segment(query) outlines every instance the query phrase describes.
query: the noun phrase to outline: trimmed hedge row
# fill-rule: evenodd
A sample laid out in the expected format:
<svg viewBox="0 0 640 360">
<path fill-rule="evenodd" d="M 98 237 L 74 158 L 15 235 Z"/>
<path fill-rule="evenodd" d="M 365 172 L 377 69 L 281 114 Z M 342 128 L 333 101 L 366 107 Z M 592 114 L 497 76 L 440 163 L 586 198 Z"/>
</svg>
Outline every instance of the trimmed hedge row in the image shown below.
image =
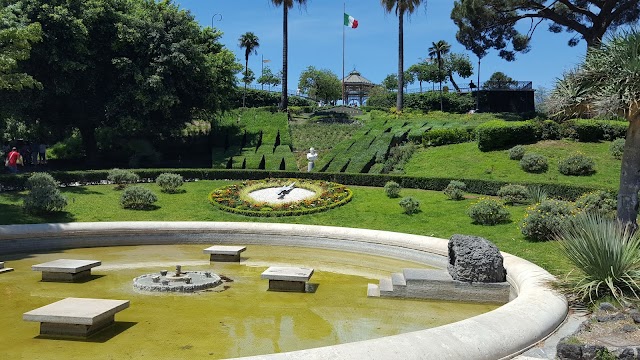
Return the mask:
<svg viewBox="0 0 640 360">
<path fill-rule="evenodd" d="M 295 178 L 321 180 L 329 181 L 346 185 L 383 187 L 389 181 L 395 181 L 403 188 L 409 188 L 438 191 L 443 191 L 452 180 L 457 180 L 465 183 L 467 192 L 486 195 L 496 195 L 501 187 L 510 184 L 518 184 L 528 186 L 536 186 L 542 188 L 549 196 L 561 199 L 573 201 L 583 194 L 596 190 L 609 190 L 611 189 L 560 184 L 550 183 L 521 183 L 492 180 L 449 178 L 430 178 L 400 175 L 355 173 L 332 173 L 255 170 L 251 169 L 244 170 L 208 169 L 136 169 L 132 171 L 139 175 L 143 182 L 153 182 L 158 175 L 169 172 L 182 175 L 187 181 L 196 179 L 207 180 L 256 180 L 270 178 Z M 67 186 L 77 183 L 84 184 L 104 184 L 109 170 L 88 170 L 86 171 L 58 171 L 49 173 L 62 185 Z M 18 175 L 0 175 L 0 190 L 22 190 L 26 188 L 26 184 L 29 174 L 20 174 Z"/>
<path fill-rule="evenodd" d="M 534 143 L 540 140 L 555 140 L 563 137 L 582 142 L 596 142 L 604 140 L 608 141 L 626 137 L 628 122 L 623 121 L 605 120 L 575 119 L 558 124 L 550 120 L 540 121 L 506 121 L 494 120 L 479 125 L 475 130 L 478 142 L 478 147 L 481 151 L 502 150 L 518 145 Z"/>
</svg>

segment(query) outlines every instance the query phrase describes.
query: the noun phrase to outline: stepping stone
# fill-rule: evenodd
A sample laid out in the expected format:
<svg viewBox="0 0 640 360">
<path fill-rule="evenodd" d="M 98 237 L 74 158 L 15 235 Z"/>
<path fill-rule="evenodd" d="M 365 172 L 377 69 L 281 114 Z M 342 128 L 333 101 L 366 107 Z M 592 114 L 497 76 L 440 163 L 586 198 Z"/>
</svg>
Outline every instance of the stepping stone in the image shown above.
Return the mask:
<svg viewBox="0 0 640 360">
<path fill-rule="evenodd" d="M 14 270 L 15 269 L 11 268 L 5 267 L 4 262 L 0 262 L 0 273 L 10 272 Z"/>
<path fill-rule="evenodd" d="M 42 281 L 67 282 L 75 282 L 84 280 L 91 277 L 91 268 L 96 267 L 101 265 L 101 262 L 96 260 L 57 259 L 57 260 L 31 266 L 33 271 L 42 271 Z"/>
<path fill-rule="evenodd" d="M 261 275 L 261 279 L 269 279 L 269 290 L 274 291 L 299 292 L 305 292 L 306 283 L 311 277 L 315 269 L 296 267 L 279 267 L 273 266 L 264 271 Z"/>
<path fill-rule="evenodd" d="M 129 300 L 116 300 L 84 298 L 67 298 L 56 302 L 30 311 L 23 314 L 23 320 L 28 321 L 40 322 L 40 335 L 59 336 L 80 337 L 85 338 L 113 324 L 114 320 L 115 314 L 129 307 Z"/>
<path fill-rule="evenodd" d="M 203 250 L 203 253 L 210 254 L 210 261 L 225 262 L 240 262 L 240 253 L 246 251 L 246 246 L 234 246 L 220 245 L 216 245 L 210 247 Z"/>
</svg>

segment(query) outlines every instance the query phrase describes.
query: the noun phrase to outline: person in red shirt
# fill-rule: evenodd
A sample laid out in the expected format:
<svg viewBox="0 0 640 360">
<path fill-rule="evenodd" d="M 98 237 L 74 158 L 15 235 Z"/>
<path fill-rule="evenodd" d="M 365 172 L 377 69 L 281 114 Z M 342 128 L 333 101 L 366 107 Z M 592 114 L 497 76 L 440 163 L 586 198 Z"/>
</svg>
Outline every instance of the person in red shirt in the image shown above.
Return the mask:
<svg viewBox="0 0 640 360">
<path fill-rule="evenodd" d="M 17 151 L 16 147 L 13 147 L 11 152 L 8 154 L 7 159 L 7 166 L 10 172 L 14 174 L 17 173 L 18 158 L 19 159 L 21 154 Z"/>
</svg>

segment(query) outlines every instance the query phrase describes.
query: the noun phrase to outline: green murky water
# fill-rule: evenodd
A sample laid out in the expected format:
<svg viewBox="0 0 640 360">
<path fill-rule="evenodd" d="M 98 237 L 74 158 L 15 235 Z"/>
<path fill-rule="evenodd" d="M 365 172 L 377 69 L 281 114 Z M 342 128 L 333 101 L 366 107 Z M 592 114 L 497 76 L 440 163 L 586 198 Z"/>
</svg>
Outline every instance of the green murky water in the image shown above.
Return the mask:
<svg viewBox="0 0 640 360">
<path fill-rule="evenodd" d="M 209 263 L 207 255 L 202 254 L 203 245 L 174 245 L 170 246 L 140 246 L 76 249 L 60 252 L 5 257 L 6 266 L 15 268 L 15 272 L 0 274 L 0 359 L 186 359 L 213 359 L 246 356 L 324 346 L 392 335 L 443 325 L 495 309 L 495 305 L 366 298 L 367 285 L 407 267 L 426 267 L 420 264 L 388 258 L 327 250 L 270 246 L 249 246 L 241 263 Z M 67 297 L 130 299 L 131 307 L 117 314 L 115 325 L 85 341 L 42 338 L 38 336 L 39 323 L 22 321 L 23 313 Z M 132 279 L 142 274 L 174 269 L 176 264 L 183 264 L 183 270 L 210 270 L 234 279 L 226 290 L 189 294 L 141 293 L 133 290 Z M 60 258 L 93 259 L 102 261 L 102 266 L 93 269 L 94 279 L 83 283 L 52 283 L 40 281 L 41 273 L 29 270 L 32 265 Z M 283 293 L 266 291 L 268 283 L 259 276 L 267 267 L 274 265 L 314 267 L 315 271 L 310 283 L 318 285 L 315 293 Z"/>
</svg>

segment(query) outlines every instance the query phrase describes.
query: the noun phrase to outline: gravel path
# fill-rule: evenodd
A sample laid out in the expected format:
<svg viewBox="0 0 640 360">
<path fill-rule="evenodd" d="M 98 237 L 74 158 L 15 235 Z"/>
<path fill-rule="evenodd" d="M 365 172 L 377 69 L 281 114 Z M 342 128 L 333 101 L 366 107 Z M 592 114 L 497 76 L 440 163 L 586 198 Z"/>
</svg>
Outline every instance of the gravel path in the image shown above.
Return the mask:
<svg viewBox="0 0 640 360">
<path fill-rule="evenodd" d="M 305 189 L 300 188 L 296 188 L 292 189 L 290 193 L 286 194 L 281 200 L 278 194 L 281 188 L 277 187 L 271 187 L 273 188 L 268 188 L 254 191 L 248 194 L 251 198 L 258 202 L 264 202 L 278 204 L 295 202 L 306 199 L 311 198 L 315 196 L 315 192 Z"/>
</svg>

